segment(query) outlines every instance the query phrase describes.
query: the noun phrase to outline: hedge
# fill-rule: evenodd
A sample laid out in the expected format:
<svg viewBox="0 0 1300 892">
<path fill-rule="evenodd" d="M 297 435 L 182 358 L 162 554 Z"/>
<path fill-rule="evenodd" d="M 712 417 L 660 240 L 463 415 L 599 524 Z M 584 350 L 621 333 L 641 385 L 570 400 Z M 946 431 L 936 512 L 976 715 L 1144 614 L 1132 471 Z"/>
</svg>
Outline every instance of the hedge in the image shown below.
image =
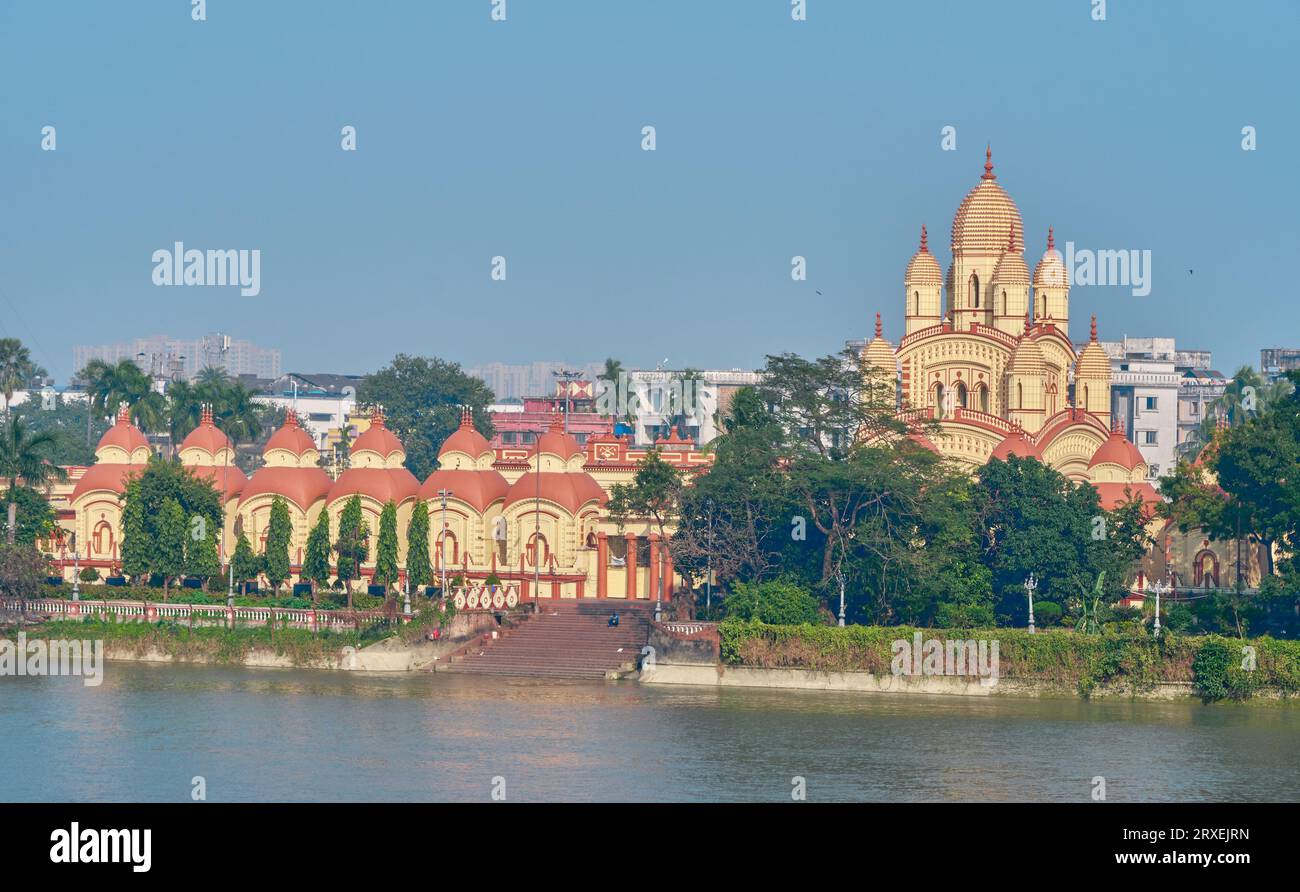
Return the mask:
<svg viewBox="0 0 1300 892">
<path fill-rule="evenodd" d="M 1213 636 L 1181 636 L 1166 632 L 1158 641 L 1139 626 L 1127 623 L 1098 635 L 1085 635 L 1066 630 L 1041 631 L 1032 635 L 1020 629 L 949 630 L 870 626 L 773 625 L 751 620 L 727 619 L 719 625 L 722 662 L 732 665 L 768 668 L 795 668 L 822 671 L 859 671 L 889 675 L 893 658 L 892 643 L 902 638 L 910 642 L 918 631 L 924 639 L 997 640 L 999 649 L 999 677 L 1041 682 L 1058 689 L 1073 689 L 1087 697 L 1097 685 L 1114 684 L 1135 692 L 1152 690 L 1160 682 L 1191 682 L 1203 700 L 1244 699 L 1266 689 L 1285 697 L 1300 693 L 1300 642 L 1267 638 L 1242 640 Z M 1245 646 L 1255 647 L 1255 669 L 1244 670 Z"/>
</svg>

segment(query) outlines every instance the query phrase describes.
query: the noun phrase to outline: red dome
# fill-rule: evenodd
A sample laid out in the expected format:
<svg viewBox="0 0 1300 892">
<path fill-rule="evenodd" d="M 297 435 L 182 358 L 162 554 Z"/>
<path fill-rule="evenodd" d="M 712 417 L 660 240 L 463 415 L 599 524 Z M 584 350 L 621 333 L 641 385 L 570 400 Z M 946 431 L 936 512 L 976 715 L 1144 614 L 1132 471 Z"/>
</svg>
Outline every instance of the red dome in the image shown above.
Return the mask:
<svg viewBox="0 0 1300 892">
<path fill-rule="evenodd" d="M 386 428 L 382 407 L 375 407 L 372 411 L 370 425 L 367 430 L 360 434 L 351 446 L 351 452 L 355 453 L 363 450 L 372 451 L 386 458 L 395 453 L 404 454 L 404 447 L 398 438 Z"/>
<path fill-rule="evenodd" d="M 263 466 L 256 471 L 241 491 L 241 501 L 245 503 L 256 496 L 266 494 L 282 496 L 292 502 L 305 512 L 316 502 L 324 497 L 330 490 L 332 482 L 327 473 L 319 467 L 308 467 L 302 468 Z"/>
<path fill-rule="evenodd" d="M 203 406 L 200 424 L 182 441 L 181 450 L 197 448 L 214 455 L 222 449 L 230 448 L 230 442 L 227 436 L 215 426 L 211 406 Z"/>
<path fill-rule="evenodd" d="M 439 499 L 438 490 L 445 489 L 452 491 L 451 498 L 467 503 L 481 514 L 492 503 L 505 497 L 510 487 L 504 477 L 496 470 L 440 469 L 433 472 L 420 488 L 418 495 L 421 500 L 435 504 Z"/>
<path fill-rule="evenodd" d="M 142 447 L 149 449 L 149 442 L 142 432 L 130 421 L 129 407 L 124 404 L 120 406 L 115 424 L 102 436 L 97 446 L 97 451 L 108 446 L 115 446 L 124 450 L 129 454 Z"/>
<path fill-rule="evenodd" d="M 1113 428 L 1109 437 L 1096 451 L 1089 463 L 1089 468 L 1104 463 L 1110 463 L 1118 465 L 1130 471 L 1146 463 L 1137 447 L 1124 437 L 1122 424 Z"/>
<path fill-rule="evenodd" d="M 144 468 L 143 464 L 105 463 L 91 466 L 77 482 L 69 498 L 69 503 L 75 502 L 81 495 L 98 490 L 111 491 L 120 494 L 124 492 L 130 475 L 141 472 Z"/>
<path fill-rule="evenodd" d="M 445 440 L 438 452 L 439 456 L 452 452 L 461 452 L 476 458 L 493 451 L 489 441 L 473 426 L 471 410 L 466 406 L 462 410 L 462 417 L 460 425 L 457 430 Z"/>
<path fill-rule="evenodd" d="M 547 453 L 556 455 L 567 461 L 576 455 L 581 455 L 585 452 L 572 435 L 564 432 L 563 417 L 557 412 L 548 431 L 539 437 L 533 451 L 534 455 L 541 453 Z"/>
<path fill-rule="evenodd" d="M 1005 461 L 1012 455 L 1022 458 L 1032 458 L 1041 460 L 1041 454 L 1037 446 L 1030 442 L 1022 431 L 1016 431 L 1005 438 L 995 447 L 991 454 L 991 458 Z"/>
<path fill-rule="evenodd" d="M 1156 506 L 1163 500 L 1149 483 L 1102 482 L 1092 484 L 1098 492 L 1101 507 L 1105 510 L 1112 510 L 1136 498 L 1141 500 L 1148 515 L 1154 516 Z"/>
<path fill-rule="evenodd" d="M 210 482 L 225 501 L 240 494 L 248 479 L 244 473 L 235 465 L 224 465 L 215 465 L 191 466 L 186 469 L 193 473 L 195 477 Z"/>
<path fill-rule="evenodd" d="M 326 498 L 327 504 L 356 495 L 364 495 L 382 503 L 390 501 L 398 503 L 415 496 L 421 488 L 416 477 L 406 468 L 348 468 L 330 488 Z"/>
<path fill-rule="evenodd" d="M 562 506 L 572 514 L 576 514 L 583 505 L 593 501 L 603 505 L 608 499 L 606 493 L 590 475 L 584 472 L 559 473 L 547 472 L 540 473 L 540 486 L 537 479 L 539 475 L 533 471 L 523 475 L 510 486 L 505 502 L 506 507 L 517 502 L 538 498 L 540 491 L 540 498 Z"/>
<path fill-rule="evenodd" d="M 907 439 L 919 446 L 936 454 L 941 454 L 937 446 L 927 437 L 918 431 L 912 431 L 907 435 Z"/>
<path fill-rule="evenodd" d="M 287 409 L 283 425 L 271 436 L 263 450 L 264 455 L 276 449 L 283 449 L 289 451 L 296 456 L 300 456 L 310 450 L 315 450 L 316 446 L 311 436 L 299 426 L 296 416 L 291 409 Z"/>
</svg>

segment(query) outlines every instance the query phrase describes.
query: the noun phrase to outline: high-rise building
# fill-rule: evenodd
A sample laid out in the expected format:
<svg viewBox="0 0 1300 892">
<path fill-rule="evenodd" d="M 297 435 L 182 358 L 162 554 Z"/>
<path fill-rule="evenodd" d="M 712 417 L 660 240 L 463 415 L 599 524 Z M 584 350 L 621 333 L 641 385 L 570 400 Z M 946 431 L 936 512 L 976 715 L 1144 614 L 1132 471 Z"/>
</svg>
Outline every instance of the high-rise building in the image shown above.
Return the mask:
<svg viewBox="0 0 1300 892">
<path fill-rule="evenodd" d="M 493 362 L 466 368 L 464 373 L 483 380 L 493 392 L 498 402 L 513 401 L 549 393 L 553 390 L 556 372 L 571 370 L 581 372 L 584 379 L 592 380 L 604 371 L 604 363 L 588 363 L 584 365 L 575 365 L 554 361 L 540 361 L 527 364 L 511 364 Z"/>
<path fill-rule="evenodd" d="M 145 372 L 156 377 L 173 378 L 193 378 L 206 368 L 224 368 L 230 376 L 251 375 L 265 379 L 275 379 L 281 375 L 281 355 L 279 350 L 257 346 L 248 340 L 238 340 L 226 335 L 214 334 L 195 339 L 180 339 L 162 335 L 105 345 L 93 346 L 81 345 L 73 348 L 74 374 L 82 369 L 91 359 L 100 359 L 111 364 L 123 359 L 131 359 Z"/>
<path fill-rule="evenodd" d="M 1300 348 L 1286 348 L 1276 347 L 1261 349 L 1261 374 L 1267 381 L 1272 382 L 1278 380 L 1291 370 L 1300 369 Z"/>
</svg>

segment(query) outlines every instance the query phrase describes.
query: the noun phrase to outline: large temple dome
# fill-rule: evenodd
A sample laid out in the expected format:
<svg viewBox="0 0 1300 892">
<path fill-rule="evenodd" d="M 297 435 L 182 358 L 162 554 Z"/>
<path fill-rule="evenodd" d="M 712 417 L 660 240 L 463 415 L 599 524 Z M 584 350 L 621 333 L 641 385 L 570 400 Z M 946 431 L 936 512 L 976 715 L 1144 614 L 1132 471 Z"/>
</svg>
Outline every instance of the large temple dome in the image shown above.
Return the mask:
<svg viewBox="0 0 1300 892">
<path fill-rule="evenodd" d="M 997 183 L 993 168 L 990 149 L 986 154 L 985 172 L 980 181 L 964 198 L 955 215 L 952 226 L 952 249 L 954 253 L 999 256 L 1009 249 L 1018 253 L 1024 250 L 1023 236 L 1024 228 L 1018 208 L 1006 191 Z"/>
</svg>

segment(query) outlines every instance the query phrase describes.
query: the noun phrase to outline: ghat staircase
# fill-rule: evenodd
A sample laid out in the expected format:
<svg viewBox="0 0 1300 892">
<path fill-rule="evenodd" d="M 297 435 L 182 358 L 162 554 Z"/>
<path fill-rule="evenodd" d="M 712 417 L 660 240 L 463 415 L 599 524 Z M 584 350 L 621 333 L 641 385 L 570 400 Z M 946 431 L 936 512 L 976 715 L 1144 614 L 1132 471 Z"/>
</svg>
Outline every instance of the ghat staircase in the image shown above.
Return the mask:
<svg viewBox="0 0 1300 892">
<path fill-rule="evenodd" d="M 498 637 L 481 636 L 452 655 L 438 670 L 484 675 L 565 678 L 617 678 L 636 670 L 643 646 L 648 642 L 654 604 L 647 602 L 554 600 L 541 602 L 542 612 L 514 619 L 512 626 L 498 630 Z M 611 628 L 607 622 L 613 612 L 619 615 L 619 625 Z"/>
</svg>

